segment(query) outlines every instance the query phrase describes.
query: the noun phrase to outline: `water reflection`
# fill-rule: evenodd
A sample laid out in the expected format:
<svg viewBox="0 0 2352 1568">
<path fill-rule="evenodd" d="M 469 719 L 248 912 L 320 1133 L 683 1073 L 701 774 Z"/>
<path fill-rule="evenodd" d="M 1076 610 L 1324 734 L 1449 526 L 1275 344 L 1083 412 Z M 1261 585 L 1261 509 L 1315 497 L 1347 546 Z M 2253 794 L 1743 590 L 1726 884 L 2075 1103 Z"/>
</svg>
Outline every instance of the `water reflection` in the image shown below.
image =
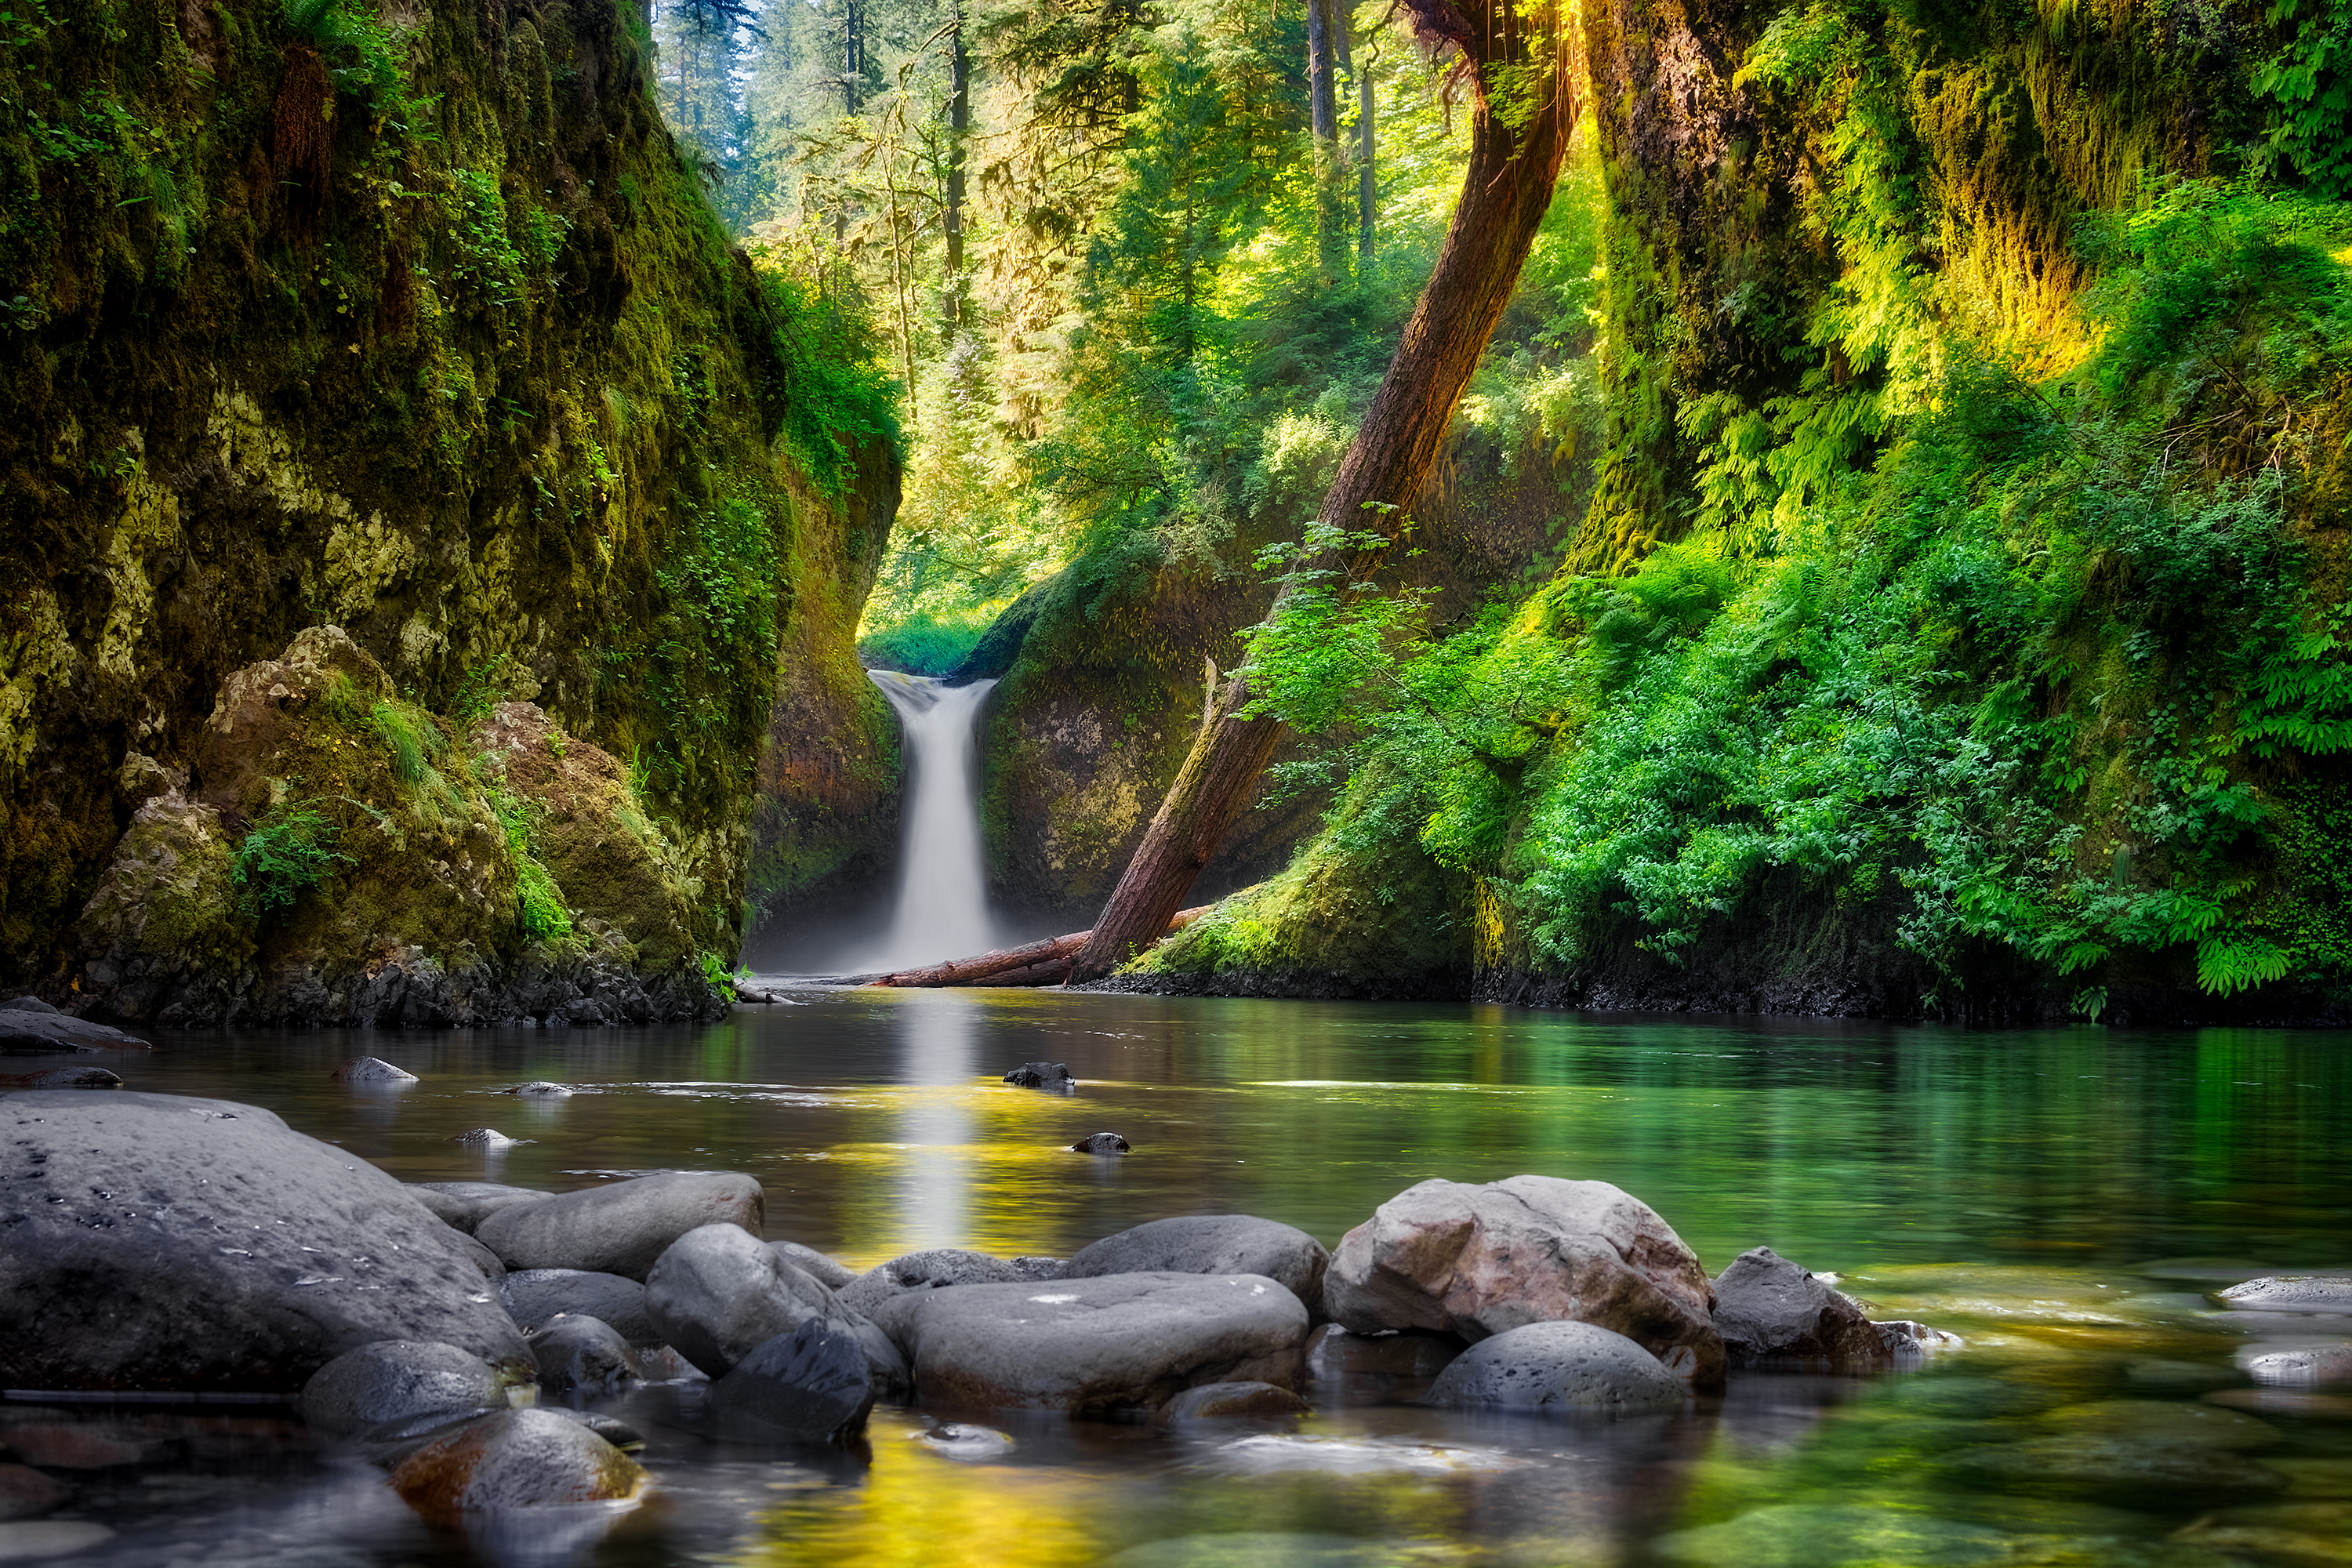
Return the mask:
<svg viewBox="0 0 2352 1568">
<path fill-rule="evenodd" d="M 977 1061 L 980 998 L 971 993 L 947 990 L 921 993 L 899 1010 L 904 1081 L 912 1091 L 898 1117 L 903 1164 L 898 1178 L 894 1252 L 967 1246 L 971 1231 L 969 1197 L 975 1164 L 971 1152 L 976 1121 L 970 1109 Z"/>
</svg>

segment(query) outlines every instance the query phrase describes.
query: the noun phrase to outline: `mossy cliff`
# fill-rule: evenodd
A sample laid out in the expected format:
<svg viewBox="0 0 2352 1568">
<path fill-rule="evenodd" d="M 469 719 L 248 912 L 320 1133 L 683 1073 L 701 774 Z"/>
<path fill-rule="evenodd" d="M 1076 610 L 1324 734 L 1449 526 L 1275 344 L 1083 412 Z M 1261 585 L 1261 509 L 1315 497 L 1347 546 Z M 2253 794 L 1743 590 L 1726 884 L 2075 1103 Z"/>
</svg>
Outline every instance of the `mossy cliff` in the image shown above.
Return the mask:
<svg viewBox="0 0 2352 1568">
<path fill-rule="evenodd" d="M 847 639 L 895 501 L 898 466 L 886 395 L 824 300 L 733 248 L 653 106 L 636 13 L 604 1 L 81 0 L 16 8 L 0 35 L 0 980 L 71 994 L 80 943 L 67 937 L 122 840 L 184 774 L 220 820 L 186 830 L 187 899 L 217 900 L 221 853 L 251 860 L 252 833 L 317 804 L 346 856 L 249 929 L 263 974 L 281 959 L 319 973 L 415 948 L 440 970 L 512 988 L 548 918 L 609 921 L 560 898 L 534 917 L 515 828 L 484 816 L 497 781 L 463 739 L 501 700 L 524 700 L 613 762 L 628 788 L 596 809 L 639 817 L 661 911 L 626 940 L 636 971 L 694 976 L 733 957 L 740 933 L 764 741 L 778 710 L 856 679 Z M 227 681 L 327 626 L 349 634 L 358 728 L 321 694 L 260 781 L 227 789 L 202 758 Z M 846 772 L 887 776 L 887 729 L 853 705 L 815 721 L 843 730 Z M 771 836 L 789 837 L 825 799 L 824 787 L 772 792 Z M 323 979 L 317 1004 L 271 1003 L 273 1016 L 351 1016 L 348 990 Z M 397 713 L 440 784 L 420 784 L 376 707 Z M 467 857 L 459 906 L 412 893 Z M 373 832 L 409 847 L 381 868 Z"/>
<path fill-rule="evenodd" d="M 2009 1019 L 2319 1020 L 2352 1017 L 2352 826 L 2344 762 L 2352 742 L 2352 187 L 2336 151 L 2352 141 L 2326 21 L 2295 5 L 1699 5 L 1621 0 L 1585 11 L 1610 212 L 1599 347 L 1608 421 L 1599 486 L 1578 543 L 1556 581 L 1405 659 L 1396 682 L 1413 700 L 1358 708 L 1353 777 L 1328 826 L 1289 871 L 1166 944 L 1129 984 L 1345 993 L 1395 979 L 1393 920 L 1417 925 L 1405 966 L 1492 999 L 1580 1005 Z"/>
</svg>

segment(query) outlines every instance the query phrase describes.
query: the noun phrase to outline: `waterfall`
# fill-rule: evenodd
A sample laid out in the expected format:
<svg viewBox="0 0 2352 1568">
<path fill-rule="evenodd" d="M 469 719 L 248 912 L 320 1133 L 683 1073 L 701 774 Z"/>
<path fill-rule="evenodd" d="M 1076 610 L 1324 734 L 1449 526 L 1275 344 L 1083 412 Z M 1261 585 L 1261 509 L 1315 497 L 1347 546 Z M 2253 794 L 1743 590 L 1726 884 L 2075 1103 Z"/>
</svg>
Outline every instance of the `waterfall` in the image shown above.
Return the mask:
<svg viewBox="0 0 2352 1568">
<path fill-rule="evenodd" d="M 980 952 L 994 945 L 995 931 L 989 910 L 978 814 L 977 720 L 993 679 L 952 688 L 934 679 L 886 671 L 867 672 L 900 716 L 908 786 L 902 815 L 900 873 L 896 910 L 887 934 L 858 967 L 870 970 L 917 966 Z"/>
</svg>

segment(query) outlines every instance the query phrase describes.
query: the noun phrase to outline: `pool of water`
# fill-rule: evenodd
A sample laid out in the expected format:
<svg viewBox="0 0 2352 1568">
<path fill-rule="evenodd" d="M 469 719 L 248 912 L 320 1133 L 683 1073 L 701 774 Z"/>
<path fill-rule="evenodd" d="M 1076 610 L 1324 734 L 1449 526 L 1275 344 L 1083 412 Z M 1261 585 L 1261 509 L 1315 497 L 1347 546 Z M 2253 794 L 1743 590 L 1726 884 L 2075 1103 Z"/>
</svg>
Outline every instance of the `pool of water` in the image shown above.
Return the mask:
<svg viewBox="0 0 2352 1568">
<path fill-rule="evenodd" d="M 104 1436 L 128 1462 L 64 1471 L 78 1495 L 51 1522 L 116 1531 L 63 1562 L 406 1564 L 429 1563 L 1264 1565 L 2145 1563 L 2177 1568 L 2352 1560 L 2352 1389 L 2265 1390 L 2235 1370 L 2248 1346 L 2352 1338 L 2352 1322 L 2223 1311 L 2204 1293 L 2258 1272 L 2352 1265 L 2352 1037 L 2308 1032 L 2011 1032 L 1549 1014 L 1477 1005 L 1397 1006 L 1005 993 L 804 992 L 707 1028 L 371 1034 L 225 1031 L 159 1036 L 156 1051 L 115 1064 L 132 1088 L 243 1099 L 410 1180 L 488 1179 L 555 1191 L 670 1167 L 747 1170 L 766 1186 L 769 1232 L 866 1265 L 926 1247 L 1059 1255 L 1143 1219 L 1243 1211 L 1300 1226 L 1331 1245 L 1389 1195 L 1430 1176 L 1475 1183 L 1523 1172 L 1611 1181 L 1651 1203 L 1716 1272 L 1744 1248 L 1768 1243 L 1895 1316 L 1925 1319 L 1967 1342 L 1918 1372 L 1869 1380 L 1753 1373 L 1681 1414 L 1612 1423 L 1467 1416 L 1419 1405 L 1433 1367 L 1363 1367 L 1312 1384 L 1315 1414 L 1296 1423 L 1205 1431 L 1025 1417 L 981 1460 L 939 1447 L 921 1411 L 877 1410 L 867 1453 L 821 1456 L 730 1446 L 709 1436 L 692 1387 L 650 1387 L 619 1402 L 660 1489 L 646 1508 L 457 1536 L 417 1523 L 367 1466 L 310 1447 L 279 1412 L 0 1409 L 0 1444 L 38 1424 Z M 331 1084 L 328 1071 L 354 1054 L 384 1056 L 423 1079 L 392 1092 Z M 1005 1088 L 998 1074 L 1038 1058 L 1068 1063 L 1084 1086 L 1068 1099 Z M 1065 1144 L 1106 1129 L 1132 1142 L 1123 1160 L 1069 1154 Z M 575 1086 L 571 1099 L 525 1100 L 498 1091 L 539 1078 Z M 482 1126 L 525 1141 L 495 1152 L 450 1140 Z"/>
</svg>

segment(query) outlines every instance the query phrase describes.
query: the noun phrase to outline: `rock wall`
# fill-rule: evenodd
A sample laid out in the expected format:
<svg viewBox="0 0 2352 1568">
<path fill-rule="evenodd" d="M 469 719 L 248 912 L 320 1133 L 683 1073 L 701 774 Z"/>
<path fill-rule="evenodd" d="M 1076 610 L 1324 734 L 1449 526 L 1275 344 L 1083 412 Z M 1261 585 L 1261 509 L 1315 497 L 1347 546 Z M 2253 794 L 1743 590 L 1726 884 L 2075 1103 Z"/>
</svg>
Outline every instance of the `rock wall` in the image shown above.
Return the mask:
<svg viewBox="0 0 2352 1568">
<path fill-rule="evenodd" d="M 765 736 L 845 732 L 838 774 L 797 786 L 790 760 L 770 764 L 768 841 L 877 807 L 890 770 L 874 708 L 835 700 L 853 666 L 847 640 L 895 506 L 897 458 L 883 425 L 808 402 L 822 306 L 761 273 L 729 240 L 652 104 L 642 17 L 614 1 L 336 0 L 295 30 L 278 0 L 93 0 L 9 24 L 0 76 L 0 982 L 72 994 L 75 946 L 64 942 L 117 852 L 175 856 L 185 899 L 209 904 L 252 829 L 254 802 L 163 805 L 176 775 L 214 790 L 200 756 L 226 679 L 286 651 L 304 628 L 337 626 L 381 672 L 395 707 L 454 737 L 500 700 L 523 700 L 615 761 L 671 857 L 672 928 L 632 962 L 681 974 L 736 952 Z M 477 911 L 451 927 L 413 907 L 343 936 L 414 934 L 444 973 L 521 951 L 520 906 L 482 847 Z M 299 806 L 331 791 L 318 771 L 275 776 L 270 802 Z M 333 921 L 342 882 L 331 878 L 302 896 L 319 921 Z M 469 846 L 493 830 L 468 805 L 449 829 Z"/>
</svg>

